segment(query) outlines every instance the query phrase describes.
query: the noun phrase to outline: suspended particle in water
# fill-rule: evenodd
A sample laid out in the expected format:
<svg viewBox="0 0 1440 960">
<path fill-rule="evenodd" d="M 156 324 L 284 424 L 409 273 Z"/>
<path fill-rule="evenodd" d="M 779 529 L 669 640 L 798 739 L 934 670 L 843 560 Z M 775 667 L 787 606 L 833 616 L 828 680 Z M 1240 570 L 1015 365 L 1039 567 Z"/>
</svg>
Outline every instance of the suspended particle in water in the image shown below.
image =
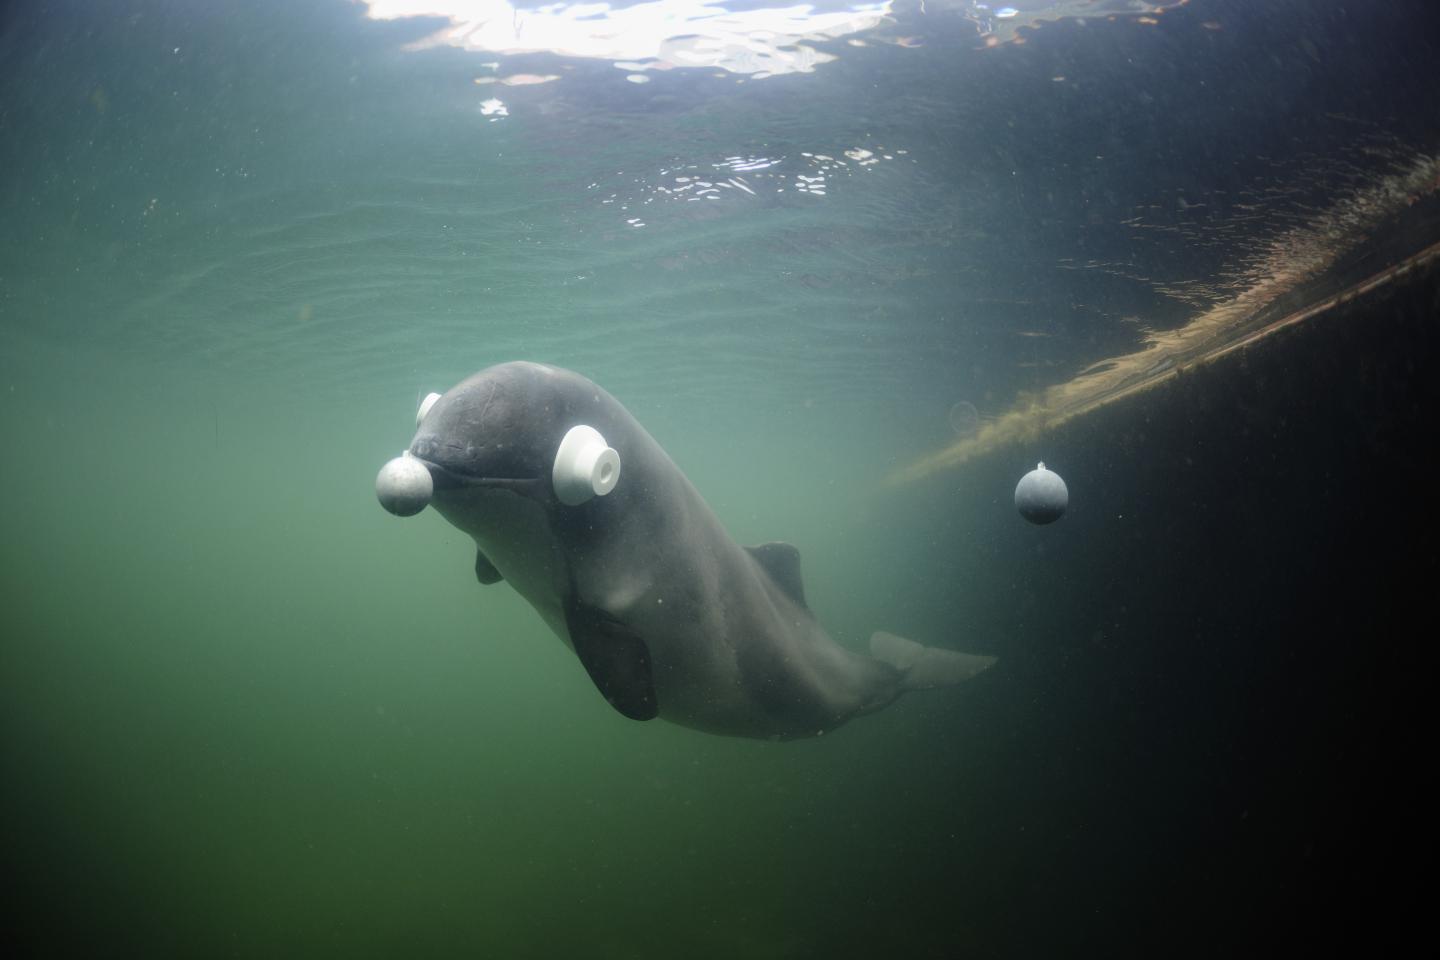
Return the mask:
<svg viewBox="0 0 1440 960">
<path fill-rule="evenodd" d="M 967 438 L 974 435 L 978 431 L 980 424 L 980 416 L 976 407 L 969 402 L 963 400 L 954 404 L 951 408 L 948 415 L 949 423 L 956 435 L 962 438 Z"/>
</svg>

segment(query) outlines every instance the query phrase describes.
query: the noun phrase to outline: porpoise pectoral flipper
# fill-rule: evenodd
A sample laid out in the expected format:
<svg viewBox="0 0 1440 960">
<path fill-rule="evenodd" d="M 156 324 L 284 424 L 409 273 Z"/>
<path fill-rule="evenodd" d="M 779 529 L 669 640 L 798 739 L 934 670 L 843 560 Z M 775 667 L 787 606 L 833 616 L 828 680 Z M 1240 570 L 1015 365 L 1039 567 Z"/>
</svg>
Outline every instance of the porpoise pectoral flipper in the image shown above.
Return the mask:
<svg viewBox="0 0 1440 960">
<path fill-rule="evenodd" d="M 491 585 L 502 580 L 503 576 L 483 552 L 477 549 L 476 553 L 475 570 L 478 581 L 483 585 Z"/>
<path fill-rule="evenodd" d="M 638 720 L 652 720 L 658 713 L 650 655 L 644 640 L 623 623 L 601 610 L 572 601 L 565 609 L 566 625 L 575 653 L 601 694 L 615 709 L 628 718 Z"/>
<path fill-rule="evenodd" d="M 954 685 L 971 679 L 995 663 L 997 657 L 971 654 L 925 646 L 914 641 L 882 631 L 873 632 L 870 642 L 872 656 L 891 665 L 901 672 L 903 690 L 930 689 Z"/>
</svg>

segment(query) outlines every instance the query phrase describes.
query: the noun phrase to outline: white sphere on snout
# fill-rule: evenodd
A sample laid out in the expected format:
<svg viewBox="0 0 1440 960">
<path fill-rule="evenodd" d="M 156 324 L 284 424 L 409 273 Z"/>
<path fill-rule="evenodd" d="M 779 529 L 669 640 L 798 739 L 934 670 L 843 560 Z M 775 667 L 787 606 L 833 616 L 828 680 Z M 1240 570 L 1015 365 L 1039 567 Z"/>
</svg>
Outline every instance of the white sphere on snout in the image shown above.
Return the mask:
<svg viewBox="0 0 1440 960">
<path fill-rule="evenodd" d="M 433 494 L 433 481 L 429 470 L 418 460 L 406 454 L 386 462 L 376 477 L 376 492 L 378 500 L 387 511 L 397 516 L 406 517 L 419 513 L 428 505 Z"/>
</svg>

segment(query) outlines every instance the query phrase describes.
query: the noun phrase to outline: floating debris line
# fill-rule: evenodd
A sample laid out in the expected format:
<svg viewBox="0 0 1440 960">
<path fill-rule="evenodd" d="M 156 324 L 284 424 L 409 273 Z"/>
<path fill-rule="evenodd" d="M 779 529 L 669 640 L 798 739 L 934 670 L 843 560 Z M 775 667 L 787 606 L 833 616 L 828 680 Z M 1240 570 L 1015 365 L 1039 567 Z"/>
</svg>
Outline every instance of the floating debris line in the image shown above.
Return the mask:
<svg viewBox="0 0 1440 960">
<path fill-rule="evenodd" d="M 1024 441 L 1123 398 L 1147 390 L 1204 363 L 1208 363 L 1354 299 L 1406 273 L 1440 259 L 1439 241 L 1366 278 L 1301 308 L 1272 316 L 1283 297 L 1304 291 L 1307 284 L 1315 284 L 1388 219 L 1428 195 L 1440 193 L 1440 157 L 1422 157 L 1402 172 L 1386 177 L 1346 198 L 1307 224 L 1286 231 L 1264 246 L 1258 279 L 1230 299 L 1203 311 L 1178 329 L 1148 332 L 1141 350 L 1096 363 L 1072 379 L 1025 398 L 1008 411 L 982 424 L 977 431 L 889 473 L 886 485 L 908 484 L 960 465 L 1015 442 Z"/>
</svg>

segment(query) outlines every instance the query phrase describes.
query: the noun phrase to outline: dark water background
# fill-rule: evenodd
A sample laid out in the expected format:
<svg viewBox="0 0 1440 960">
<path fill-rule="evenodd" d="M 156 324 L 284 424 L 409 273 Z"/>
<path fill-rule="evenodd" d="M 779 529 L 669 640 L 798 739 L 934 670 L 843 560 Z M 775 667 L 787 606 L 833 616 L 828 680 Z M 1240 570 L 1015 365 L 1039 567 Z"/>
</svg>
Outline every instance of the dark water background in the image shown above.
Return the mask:
<svg viewBox="0 0 1440 960">
<path fill-rule="evenodd" d="M 947 413 L 962 400 L 989 418 L 1255 281 L 1257 250 L 1440 145 L 1437 21 L 1429 3 L 1191 3 L 1155 18 L 1052 22 L 1020 44 L 984 49 L 962 5 L 900 6 L 870 45 L 818 44 L 838 57 L 813 72 L 763 78 L 674 69 L 635 85 L 607 61 L 403 48 L 437 23 L 369 22 L 354 3 L 10 3 L 0 8 L 0 656 L 4 843 L 12 940 L 33 956 L 1028 956 L 1155 951 L 1198 955 L 1403 926 L 1416 895 L 1390 872 L 1430 841 L 1419 825 L 1418 659 L 1396 624 L 1434 572 L 1421 496 L 1409 492 L 1431 428 L 1434 276 L 1236 362 L 917 485 L 884 487 L 885 473 L 953 439 Z M 622 399 L 688 473 L 741 543 L 784 538 L 801 547 L 809 602 L 839 641 L 858 647 L 873 628 L 1000 656 L 1000 666 L 956 693 L 916 696 L 814 742 L 751 743 L 625 720 L 606 707 L 572 657 L 509 589 L 476 587 L 468 544 L 434 515 L 398 522 L 373 503 L 374 471 L 408 441 L 416 395 L 516 356 L 580 369 Z M 1072 513 L 1053 528 L 1027 528 L 1008 503 L 1015 479 L 1041 456 L 1071 483 Z M 765 159 L 776 162 L 714 201 L 677 199 L 658 188 Z M 560 73 L 554 83 L 502 88 L 476 76 Z M 823 196 L 798 191 L 799 176 L 824 176 Z M 508 117 L 481 115 L 488 96 L 506 100 Z"/>
</svg>

